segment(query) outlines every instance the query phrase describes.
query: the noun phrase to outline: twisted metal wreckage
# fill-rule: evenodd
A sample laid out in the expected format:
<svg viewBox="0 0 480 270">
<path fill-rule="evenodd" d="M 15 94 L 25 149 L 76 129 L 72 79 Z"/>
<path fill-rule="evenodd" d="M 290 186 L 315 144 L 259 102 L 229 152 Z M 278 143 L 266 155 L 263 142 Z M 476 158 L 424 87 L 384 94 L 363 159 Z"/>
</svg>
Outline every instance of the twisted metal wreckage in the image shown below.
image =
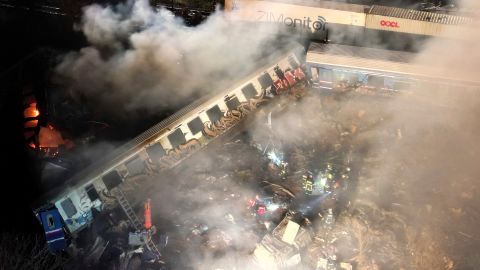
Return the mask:
<svg viewBox="0 0 480 270">
<path fill-rule="evenodd" d="M 163 171 L 172 168 L 219 136 L 226 133 L 262 105 L 268 102 L 273 96 L 288 92 L 307 80 L 302 67 L 302 61 L 299 57 L 299 48 L 295 48 L 286 55 L 278 54 L 276 64 L 261 70 L 260 77 L 254 77 L 238 87 L 213 96 L 205 97 L 162 122 L 105 158 L 106 165 L 88 168 L 68 181 L 75 188 L 67 187 L 47 195 L 47 204 L 43 201 L 36 211 L 37 217 L 44 227 L 50 249 L 55 252 L 65 250 L 72 239 L 74 244 L 80 233 L 101 216 L 111 198 L 115 198 L 134 229 L 139 233 L 131 244 L 136 247 L 141 242 L 157 262 L 162 262 L 160 252 L 151 237 L 155 230 L 143 228 L 140 223 L 122 188 L 121 184 L 142 171 L 149 173 Z M 235 107 L 226 106 L 225 93 L 231 98 L 243 100 Z M 101 249 L 96 242 L 85 249 L 102 253 L 108 242 Z M 218 120 L 211 111 L 220 111 L 219 106 L 225 108 Z M 202 124 L 201 132 L 196 131 L 195 124 L 199 119 Z M 177 138 L 180 131 L 182 135 L 184 142 Z M 185 134 L 182 128 L 186 128 L 189 132 Z M 97 261 L 100 256 L 95 256 Z M 252 76 L 258 76 L 258 72 Z M 116 211 L 109 207 L 110 211 Z"/>
</svg>

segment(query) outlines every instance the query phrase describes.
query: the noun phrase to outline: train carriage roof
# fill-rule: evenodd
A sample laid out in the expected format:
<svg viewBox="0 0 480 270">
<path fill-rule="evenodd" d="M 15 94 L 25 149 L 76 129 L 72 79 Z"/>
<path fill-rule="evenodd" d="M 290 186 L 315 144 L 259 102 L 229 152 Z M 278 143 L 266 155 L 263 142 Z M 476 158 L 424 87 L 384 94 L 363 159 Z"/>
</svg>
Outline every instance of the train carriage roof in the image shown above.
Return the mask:
<svg viewBox="0 0 480 270">
<path fill-rule="evenodd" d="M 480 81 L 477 79 L 467 78 L 458 74 L 454 75 L 449 69 L 414 63 L 414 61 L 418 55 L 414 53 L 353 46 L 330 44 L 313 43 L 308 50 L 306 59 L 308 64 L 316 64 L 328 67 L 336 67 L 350 69 L 356 69 L 374 73 L 394 74 L 429 80 L 442 81 L 446 83 L 450 83 L 480 86 Z"/>
<path fill-rule="evenodd" d="M 374 5 L 370 9 L 367 14 L 384 16 L 389 17 L 393 17 L 406 19 L 429 22 L 442 24 L 455 25 L 468 23 L 472 21 L 472 19 L 468 17 L 459 16 L 447 14 L 415 10 L 411 9 L 400 8 L 394 7 L 381 6 Z"/>
<path fill-rule="evenodd" d="M 406 63 L 410 62 L 415 55 L 416 54 L 408 52 L 402 51 L 397 51 L 355 46 L 333 44 L 317 43 L 312 43 L 308 51 L 309 54 L 319 54 L 349 57 L 356 58 L 369 59 L 373 59 L 386 61 L 393 62 Z M 308 54 L 307 56 L 307 62 L 308 60 Z"/>
<path fill-rule="evenodd" d="M 161 134 L 170 132 L 193 111 L 196 111 L 199 107 L 213 99 L 218 100 L 223 99 L 224 92 L 229 91 L 240 86 L 248 80 L 255 78 L 266 69 L 271 66 L 273 61 L 279 61 L 285 57 L 287 52 L 291 52 L 303 47 L 287 40 L 285 41 L 279 41 L 271 46 L 265 46 L 265 50 L 260 54 L 257 65 L 262 67 L 253 72 L 250 70 L 245 72 L 237 81 L 232 83 L 229 87 L 224 83 L 217 87 L 219 89 L 199 98 L 199 99 L 178 111 L 139 135 L 130 141 L 122 145 L 106 155 L 101 159 L 84 169 L 65 181 L 62 185 L 47 192 L 31 205 L 35 208 L 42 206 L 49 200 L 61 197 L 76 189 L 81 187 L 97 177 L 114 168 L 121 162 L 148 144 L 152 142 Z M 275 52 L 269 54 L 267 48 L 271 49 L 276 48 Z"/>
</svg>

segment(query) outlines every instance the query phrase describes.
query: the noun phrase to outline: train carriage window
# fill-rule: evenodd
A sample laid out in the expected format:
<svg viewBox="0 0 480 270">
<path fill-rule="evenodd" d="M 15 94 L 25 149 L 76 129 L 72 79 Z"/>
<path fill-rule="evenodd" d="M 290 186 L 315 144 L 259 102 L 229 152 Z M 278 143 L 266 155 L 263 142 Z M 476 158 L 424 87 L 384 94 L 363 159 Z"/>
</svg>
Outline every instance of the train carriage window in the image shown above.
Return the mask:
<svg viewBox="0 0 480 270">
<path fill-rule="evenodd" d="M 70 198 L 67 198 L 61 202 L 61 206 L 67 216 L 70 218 L 76 214 L 77 212 L 77 208 L 76 210 L 75 206 Z"/>
<path fill-rule="evenodd" d="M 351 72 L 347 73 L 347 79 L 350 83 L 354 83 L 358 82 L 358 80 L 360 72 Z"/>
<path fill-rule="evenodd" d="M 55 229 L 55 225 L 54 218 L 52 214 L 49 214 L 46 216 L 47 224 L 48 229 L 53 230 L 51 229 Z"/>
<path fill-rule="evenodd" d="M 410 88 L 411 86 L 412 85 L 408 82 L 404 81 L 395 81 L 393 87 L 393 89 L 397 91 L 400 90 L 406 90 Z"/>
<path fill-rule="evenodd" d="M 333 73 L 335 81 L 341 81 L 348 80 L 348 74 L 346 72 L 339 70 L 335 70 Z"/>
<path fill-rule="evenodd" d="M 290 68 L 297 69 L 299 66 L 295 59 L 291 56 L 289 56 L 288 59 L 289 65 L 292 67 Z"/>
<path fill-rule="evenodd" d="M 357 79 L 356 77 L 357 82 L 359 82 L 363 84 L 366 84 L 368 81 L 368 75 L 364 73 L 357 73 Z"/>
<path fill-rule="evenodd" d="M 332 82 L 333 80 L 333 73 L 331 69 L 320 68 L 319 71 L 319 80 L 327 82 Z"/>
<path fill-rule="evenodd" d="M 104 183 L 108 190 L 110 190 L 114 188 L 120 184 L 121 182 L 122 184 L 122 179 L 120 175 L 116 170 L 113 170 L 111 171 L 102 177 L 102 179 Z"/>
<path fill-rule="evenodd" d="M 240 104 L 240 103 L 237 97 L 234 96 L 230 98 L 230 99 L 225 102 L 227 106 L 228 109 L 231 110 L 236 109 Z"/>
<path fill-rule="evenodd" d="M 373 75 L 369 75 L 368 78 L 368 85 L 372 87 L 379 88 L 385 87 L 384 86 L 384 78 L 380 76 Z"/>
<path fill-rule="evenodd" d="M 196 134 L 202 131 L 204 126 L 203 122 L 201 121 L 200 117 L 196 117 L 196 118 L 190 121 L 187 125 L 190 130 L 192 134 Z"/>
<path fill-rule="evenodd" d="M 394 88 L 394 84 L 395 82 L 393 77 L 385 77 L 384 80 L 384 88 L 388 89 L 389 90 L 393 90 Z"/>
<path fill-rule="evenodd" d="M 131 175 L 135 175 L 142 174 L 145 170 L 145 162 L 137 155 L 125 163 L 125 165 L 129 174 Z"/>
<path fill-rule="evenodd" d="M 85 189 L 87 194 L 89 198 L 92 202 L 98 199 L 99 197 L 98 193 L 93 184 L 91 184 L 85 187 Z"/>
<path fill-rule="evenodd" d="M 206 112 L 208 117 L 212 123 L 218 121 L 223 115 L 223 114 L 220 109 L 218 105 L 215 105 Z"/>
<path fill-rule="evenodd" d="M 257 92 L 253 84 L 249 83 L 248 85 L 244 86 L 241 90 L 244 95 L 246 99 L 250 99 L 257 95 Z M 271 84 L 269 86 L 273 84 L 273 80 Z M 262 84 L 262 88 L 263 90 L 263 86 Z M 270 79 L 271 81 L 271 76 Z"/>
<path fill-rule="evenodd" d="M 268 88 L 273 85 L 273 80 L 269 74 L 265 72 L 265 73 L 258 77 L 258 81 L 260 84 L 262 89 L 264 90 Z M 247 95 L 246 94 L 242 88 L 242 91 L 247 98 L 248 99 Z M 252 97 L 256 95 L 256 90 L 255 93 L 253 93 Z"/>
<path fill-rule="evenodd" d="M 148 155 L 152 161 L 157 161 L 167 153 L 160 143 L 156 143 L 146 148 L 146 151 Z"/>
<path fill-rule="evenodd" d="M 179 128 L 177 128 L 174 132 L 168 135 L 167 137 L 171 144 L 174 148 L 182 144 L 186 143 L 186 140 L 184 135 L 181 129 Z"/>
</svg>

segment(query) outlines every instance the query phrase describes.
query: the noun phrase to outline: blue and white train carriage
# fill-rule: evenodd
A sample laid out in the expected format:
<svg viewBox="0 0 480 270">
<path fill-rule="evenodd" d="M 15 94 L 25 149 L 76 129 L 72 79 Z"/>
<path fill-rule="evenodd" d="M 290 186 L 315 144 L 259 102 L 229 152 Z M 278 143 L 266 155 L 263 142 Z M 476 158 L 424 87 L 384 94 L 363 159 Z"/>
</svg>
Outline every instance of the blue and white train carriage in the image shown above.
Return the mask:
<svg viewBox="0 0 480 270">
<path fill-rule="evenodd" d="M 308 50 L 306 58 L 306 69 L 312 81 L 313 88 L 327 92 L 344 89 L 351 89 L 363 94 L 388 95 L 404 90 L 420 89 L 425 88 L 449 91 L 460 88 L 465 89 L 478 89 L 480 81 L 472 79 L 444 68 L 421 64 L 416 61 L 417 54 L 408 52 L 387 50 L 371 48 L 332 44 L 312 43 Z"/>
<path fill-rule="evenodd" d="M 148 164 L 155 164 L 162 169 L 172 168 L 178 164 L 184 159 L 205 146 L 211 141 L 231 128 L 262 104 L 271 100 L 266 97 L 266 93 L 281 93 L 283 88 L 291 88 L 305 81 L 305 75 L 302 69 L 305 52 L 303 47 L 298 46 L 287 51 L 278 52 L 273 63 L 259 70 L 232 87 L 200 99 L 186 107 L 154 126 L 131 141 L 108 155 L 101 161 L 82 171 L 70 179 L 61 187 L 46 195 L 35 207 L 35 212 L 45 231 L 50 249 L 54 252 L 64 249 L 67 245 L 65 238 L 66 234 L 76 237 L 80 231 L 93 222 L 92 209 L 102 211 L 103 207 L 102 194 L 110 194 L 128 177 L 144 172 Z"/>
</svg>

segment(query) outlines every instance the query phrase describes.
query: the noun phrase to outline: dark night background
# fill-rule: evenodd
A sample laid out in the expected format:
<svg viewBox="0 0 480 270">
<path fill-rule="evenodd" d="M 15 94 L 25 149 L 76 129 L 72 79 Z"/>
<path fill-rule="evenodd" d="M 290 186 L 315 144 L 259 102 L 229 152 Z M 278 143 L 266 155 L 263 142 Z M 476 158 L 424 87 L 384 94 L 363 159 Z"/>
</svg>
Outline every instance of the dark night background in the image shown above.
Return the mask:
<svg viewBox="0 0 480 270">
<path fill-rule="evenodd" d="M 41 58 L 42 48 L 53 48 L 59 50 L 69 50 L 78 48 L 86 42 L 79 33 L 73 31 L 72 25 L 74 18 L 65 16 L 56 16 L 40 12 L 34 12 L 13 8 L 0 8 L 0 32 L 3 36 L 1 44 L 0 57 L 1 105 L 3 120 L 1 131 L 1 171 L 3 171 L 1 193 L 1 210 L 4 215 L 0 222 L 2 231 L 24 232 L 41 231 L 29 206 L 33 198 L 37 197 L 41 190 L 38 170 L 35 166 L 33 157 L 27 149 L 22 135 L 23 129 L 22 85 L 28 81 L 34 86 L 41 87 L 45 74 L 40 65 L 48 63 L 37 61 L 36 66 L 29 66 L 31 59 Z"/>
</svg>

